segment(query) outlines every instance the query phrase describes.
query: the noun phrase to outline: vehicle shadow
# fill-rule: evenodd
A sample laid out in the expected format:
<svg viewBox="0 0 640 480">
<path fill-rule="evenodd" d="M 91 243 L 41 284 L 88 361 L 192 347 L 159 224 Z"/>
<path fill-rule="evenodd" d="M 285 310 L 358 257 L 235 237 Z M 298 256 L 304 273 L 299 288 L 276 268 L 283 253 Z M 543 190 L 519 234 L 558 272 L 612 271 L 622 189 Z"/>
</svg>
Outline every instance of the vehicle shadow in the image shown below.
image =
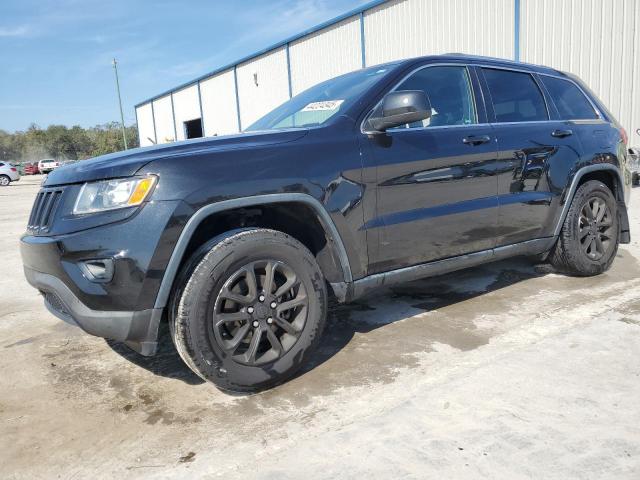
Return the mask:
<svg viewBox="0 0 640 480">
<path fill-rule="evenodd" d="M 427 312 L 465 301 L 528 279 L 542 276 L 553 271 L 548 264 L 534 264 L 531 259 L 520 259 L 516 258 L 403 284 L 381 291 L 350 304 L 341 304 L 331 302 L 322 340 L 308 362 L 293 378 L 299 377 L 325 363 L 349 344 L 356 334 L 363 334 L 407 318 L 407 306 Z M 203 380 L 193 373 L 181 360 L 170 337 L 166 323 L 161 326 L 160 338 L 157 355 L 150 357 L 145 357 L 134 352 L 121 343 L 107 340 L 107 344 L 118 354 L 135 364 L 157 375 L 180 380 L 191 385 L 202 384 Z M 389 299 L 397 301 L 397 307 L 385 308 L 384 313 L 376 312 L 376 305 L 383 301 L 388 304 Z M 353 314 L 364 311 L 372 311 L 371 317 Z"/>
<path fill-rule="evenodd" d="M 156 355 L 150 357 L 146 357 L 135 352 L 128 347 L 123 343 L 107 339 L 106 343 L 113 351 L 127 360 L 143 368 L 156 375 L 180 380 L 190 385 L 197 385 L 205 382 L 190 370 L 184 363 L 180 357 L 172 341 L 167 323 L 163 322 L 160 327 L 158 349 Z"/>
</svg>

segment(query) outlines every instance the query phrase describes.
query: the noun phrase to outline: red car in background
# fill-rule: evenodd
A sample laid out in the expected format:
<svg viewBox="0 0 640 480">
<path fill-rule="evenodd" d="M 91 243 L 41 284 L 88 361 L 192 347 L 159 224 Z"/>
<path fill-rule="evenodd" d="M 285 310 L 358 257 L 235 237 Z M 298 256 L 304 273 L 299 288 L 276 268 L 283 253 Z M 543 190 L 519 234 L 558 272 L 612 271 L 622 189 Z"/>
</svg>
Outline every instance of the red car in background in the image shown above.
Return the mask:
<svg viewBox="0 0 640 480">
<path fill-rule="evenodd" d="M 26 175 L 33 175 L 41 173 L 39 171 L 38 165 L 39 164 L 31 162 L 33 163 L 25 163 L 23 166 L 23 174 Z"/>
</svg>

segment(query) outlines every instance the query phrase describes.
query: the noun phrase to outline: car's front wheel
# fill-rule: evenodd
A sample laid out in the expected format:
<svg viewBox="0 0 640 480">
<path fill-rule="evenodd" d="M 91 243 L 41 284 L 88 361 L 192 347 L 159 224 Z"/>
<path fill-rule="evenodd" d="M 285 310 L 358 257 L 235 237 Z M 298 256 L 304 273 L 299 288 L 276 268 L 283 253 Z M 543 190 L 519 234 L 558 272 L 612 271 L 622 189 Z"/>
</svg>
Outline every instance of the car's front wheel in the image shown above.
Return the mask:
<svg viewBox="0 0 640 480">
<path fill-rule="evenodd" d="M 327 307 L 327 297 L 325 281 L 314 257 L 306 247 L 290 236 L 278 231 L 257 228 L 228 233 L 206 244 L 194 254 L 182 273 L 174 296 L 170 323 L 173 339 L 180 356 L 197 375 L 215 384 L 221 389 L 239 392 L 253 392 L 272 387 L 291 377 L 306 361 L 319 340 L 324 326 Z"/>
<path fill-rule="evenodd" d="M 550 261 L 556 268 L 574 275 L 585 276 L 597 275 L 609 269 L 616 255 L 619 243 L 619 227 L 617 203 L 611 191 L 606 185 L 599 181 L 592 180 L 584 183 L 577 191 L 573 199 L 559 237 L 555 246 L 550 255 Z"/>
</svg>

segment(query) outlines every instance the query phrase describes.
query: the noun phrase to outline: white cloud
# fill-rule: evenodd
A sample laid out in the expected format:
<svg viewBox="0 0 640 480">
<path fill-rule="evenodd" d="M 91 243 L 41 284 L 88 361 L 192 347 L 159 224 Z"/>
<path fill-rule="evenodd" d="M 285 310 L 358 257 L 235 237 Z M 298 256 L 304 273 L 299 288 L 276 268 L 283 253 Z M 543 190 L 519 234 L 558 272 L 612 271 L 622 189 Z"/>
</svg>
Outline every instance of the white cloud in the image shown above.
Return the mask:
<svg viewBox="0 0 640 480">
<path fill-rule="evenodd" d="M 0 26 L 0 37 L 19 37 L 27 35 L 29 32 L 29 27 L 22 25 L 24 26 L 12 27 L 4 27 Z"/>
</svg>

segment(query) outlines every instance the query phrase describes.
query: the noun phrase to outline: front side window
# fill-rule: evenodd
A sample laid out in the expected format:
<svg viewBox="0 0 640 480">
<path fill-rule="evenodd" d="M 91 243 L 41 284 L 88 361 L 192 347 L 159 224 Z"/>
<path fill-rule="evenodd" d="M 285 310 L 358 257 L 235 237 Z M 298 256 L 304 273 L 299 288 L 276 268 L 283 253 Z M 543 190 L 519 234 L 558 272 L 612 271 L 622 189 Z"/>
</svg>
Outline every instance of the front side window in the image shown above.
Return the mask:
<svg viewBox="0 0 640 480">
<path fill-rule="evenodd" d="M 497 69 L 482 68 L 491 96 L 495 115 L 497 123 L 514 122 L 544 121 L 549 119 L 547 110 L 543 95 L 532 76 L 528 73 Z"/>
<path fill-rule="evenodd" d="M 477 123 L 476 111 L 467 68 L 463 66 L 435 66 L 433 67 L 426 67 L 414 73 L 394 89 L 398 91 L 407 90 L 421 90 L 425 92 L 432 105 L 432 116 L 428 119 L 395 128 L 419 128 L 439 126 L 465 125 Z"/>
<path fill-rule="evenodd" d="M 561 119 L 566 120 L 591 119 L 597 119 L 598 116 L 589 101 L 576 85 L 569 81 L 558 78 L 541 75 L 540 78 L 551 96 L 559 112 Z"/>
</svg>

